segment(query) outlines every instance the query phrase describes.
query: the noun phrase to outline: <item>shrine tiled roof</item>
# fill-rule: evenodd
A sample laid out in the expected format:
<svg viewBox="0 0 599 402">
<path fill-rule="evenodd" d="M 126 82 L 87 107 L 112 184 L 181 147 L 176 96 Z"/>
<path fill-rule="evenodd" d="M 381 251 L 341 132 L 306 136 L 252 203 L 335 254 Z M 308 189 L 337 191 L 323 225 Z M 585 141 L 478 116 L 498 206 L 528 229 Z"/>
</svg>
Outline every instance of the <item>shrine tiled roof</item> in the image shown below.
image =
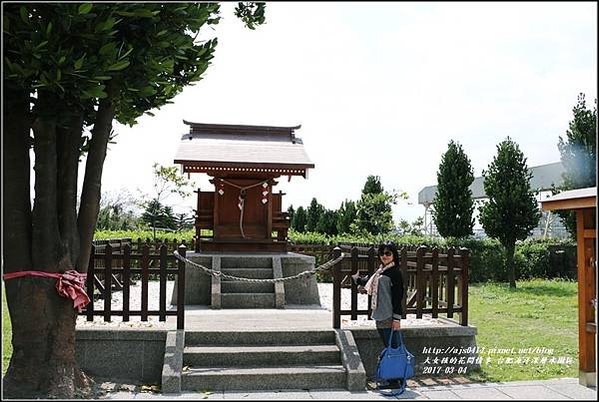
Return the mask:
<svg viewBox="0 0 599 402">
<path fill-rule="evenodd" d="M 286 127 L 231 125 L 192 123 L 183 121 L 190 126 L 190 132 L 182 136 L 175 158 L 175 163 L 186 165 L 224 166 L 228 164 L 270 167 L 282 167 L 302 169 L 306 169 L 314 167 L 305 150 L 301 139 L 296 137 L 294 131 L 301 126 Z"/>
</svg>

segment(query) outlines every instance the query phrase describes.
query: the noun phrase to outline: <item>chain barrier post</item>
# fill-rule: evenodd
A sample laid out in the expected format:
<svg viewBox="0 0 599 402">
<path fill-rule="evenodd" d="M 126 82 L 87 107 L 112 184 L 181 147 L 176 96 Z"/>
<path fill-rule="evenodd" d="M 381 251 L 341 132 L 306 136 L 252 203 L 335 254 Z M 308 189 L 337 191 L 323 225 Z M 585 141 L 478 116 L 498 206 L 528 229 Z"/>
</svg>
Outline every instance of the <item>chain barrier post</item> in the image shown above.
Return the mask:
<svg viewBox="0 0 599 402">
<path fill-rule="evenodd" d="M 337 329 L 340 328 L 340 323 L 341 295 L 341 266 L 334 266 L 333 269 L 333 328 Z M 333 253 L 335 260 L 342 256 L 341 250 L 338 246 L 334 248 Z"/>
</svg>

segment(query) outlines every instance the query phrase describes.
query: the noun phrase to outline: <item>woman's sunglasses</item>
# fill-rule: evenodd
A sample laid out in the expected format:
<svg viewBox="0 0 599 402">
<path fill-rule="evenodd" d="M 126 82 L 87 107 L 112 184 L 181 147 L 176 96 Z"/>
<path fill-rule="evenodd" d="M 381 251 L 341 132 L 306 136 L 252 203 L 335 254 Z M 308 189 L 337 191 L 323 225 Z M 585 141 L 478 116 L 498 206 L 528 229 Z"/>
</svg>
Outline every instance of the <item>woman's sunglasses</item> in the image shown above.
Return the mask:
<svg viewBox="0 0 599 402">
<path fill-rule="evenodd" d="M 379 252 L 378 256 L 384 256 L 382 255 L 389 257 L 393 255 L 394 254 L 390 251 L 386 251 L 384 252 Z"/>
</svg>

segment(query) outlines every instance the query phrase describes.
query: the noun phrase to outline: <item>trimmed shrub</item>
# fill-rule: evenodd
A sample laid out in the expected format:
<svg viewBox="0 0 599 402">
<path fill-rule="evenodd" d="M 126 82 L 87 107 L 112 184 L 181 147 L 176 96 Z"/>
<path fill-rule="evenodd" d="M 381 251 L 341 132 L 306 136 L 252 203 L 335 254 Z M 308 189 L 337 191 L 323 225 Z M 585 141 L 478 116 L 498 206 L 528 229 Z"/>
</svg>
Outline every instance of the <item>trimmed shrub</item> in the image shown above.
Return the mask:
<svg viewBox="0 0 599 402">
<path fill-rule="evenodd" d="M 536 278 L 556 278 L 554 277 L 576 279 L 576 244 L 570 240 L 566 241 L 561 241 L 553 239 L 539 240 L 531 240 L 529 239 L 517 244 L 515 256 L 516 256 L 515 263 L 517 278 L 521 279 Z"/>
<path fill-rule="evenodd" d="M 301 233 L 294 231 L 289 231 L 289 240 L 291 244 L 300 244 L 323 245 L 333 247 L 338 244 L 360 245 L 364 246 L 377 245 L 385 241 L 394 241 L 397 245 L 413 247 L 423 245 L 430 248 L 437 247 L 444 250 L 452 246 L 456 248 L 465 247 L 471 250 L 469 277 L 469 283 L 475 283 L 493 281 L 506 282 L 508 278 L 505 266 L 505 253 L 499 241 L 492 239 L 481 240 L 473 238 L 455 239 L 451 238 L 445 239 L 426 236 L 372 235 L 356 235 L 342 234 L 333 236 L 312 232 Z M 516 243 L 515 258 L 516 280 L 534 278 L 561 278 L 576 279 L 576 243 L 570 240 L 562 241 L 555 239 L 536 240 L 529 239 Z M 131 238 L 135 241 L 139 238 L 145 239 L 152 238 L 152 231 L 97 231 L 94 240 L 108 239 Z M 191 246 L 195 230 L 189 230 L 177 233 L 169 232 L 157 232 L 157 239 L 184 240 Z M 318 274 L 316 279 L 320 282 L 330 282 L 329 274 Z M 317 265 L 324 263 L 321 257 L 317 256 Z"/>
</svg>

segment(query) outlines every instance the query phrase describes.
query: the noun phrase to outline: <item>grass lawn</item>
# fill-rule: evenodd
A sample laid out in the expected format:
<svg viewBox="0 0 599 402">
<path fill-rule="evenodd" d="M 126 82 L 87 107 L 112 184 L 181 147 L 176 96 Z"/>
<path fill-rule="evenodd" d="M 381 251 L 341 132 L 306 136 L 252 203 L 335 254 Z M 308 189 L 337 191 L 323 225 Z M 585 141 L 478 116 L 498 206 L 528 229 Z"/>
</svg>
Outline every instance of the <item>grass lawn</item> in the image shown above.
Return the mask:
<svg viewBox="0 0 599 402">
<path fill-rule="evenodd" d="M 12 352 L 11 333 L 11 324 L 7 305 L 5 295 L 4 289 L 4 285 L 2 285 L 2 336 L 3 346 L 2 357 L 3 355 L 2 364 L 2 376 L 6 373 Z"/>
<path fill-rule="evenodd" d="M 470 372 L 467 376 L 473 380 L 505 381 L 547 379 L 562 377 L 578 377 L 577 283 L 572 281 L 541 280 L 517 281 L 517 290 L 511 291 L 507 284 L 495 283 L 471 285 L 469 293 L 469 322 L 479 330 L 476 337 L 478 348 L 485 348 L 482 354 L 482 373 Z M 11 340 L 11 327 L 4 292 L 2 292 L 3 348 L 3 375 L 7 369 L 12 351 Z M 533 357 L 567 357 L 571 358 L 571 364 L 533 363 Z M 553 349 L 553 355 L 536 353 L 530 354 L 520 353 L 519 349 L 535 347 Z M 513 364 L 499 363 L 499 357 L 515 359 L 529 357 L 529 364 Z M 514 349 L 514 353 L 487 353 L 491 348 Z M 487 363 L 486 357 L 491 357 L 491 362 Z"/>
<path fill-rule="evenodd" d="M 491 352 L 491 348 L 511 349 L 509 353 L 488 353 L 484 351 L 480 356 L 483 357 L 481 379 L 489 381 L 509 381 L 547 379 L 562 377 L 578 377 L 578 341 L 577 282 L 556 280 L 517 281 L 517 289 L 510 290 L 508 284 L 494 283 L 471 285 L 469 293 L 469 324 L 477 327 L 477 346 Z M 535 347 L 553 349 L 553 354 L 543 353 L 521 354 L 520 349 Z M 515 359 L 529 357 L 529 363 L 508 364 L 499 362 L 500 357 Z M 564 357 L 572 359 L 569 364 L 553 364 L 549 362 L 552 357 Z M 547 363 L 533 363 L 533 357 L 548 357 Z M 492 359 L 487 364 L 487 357 Z"/>
</svg>

